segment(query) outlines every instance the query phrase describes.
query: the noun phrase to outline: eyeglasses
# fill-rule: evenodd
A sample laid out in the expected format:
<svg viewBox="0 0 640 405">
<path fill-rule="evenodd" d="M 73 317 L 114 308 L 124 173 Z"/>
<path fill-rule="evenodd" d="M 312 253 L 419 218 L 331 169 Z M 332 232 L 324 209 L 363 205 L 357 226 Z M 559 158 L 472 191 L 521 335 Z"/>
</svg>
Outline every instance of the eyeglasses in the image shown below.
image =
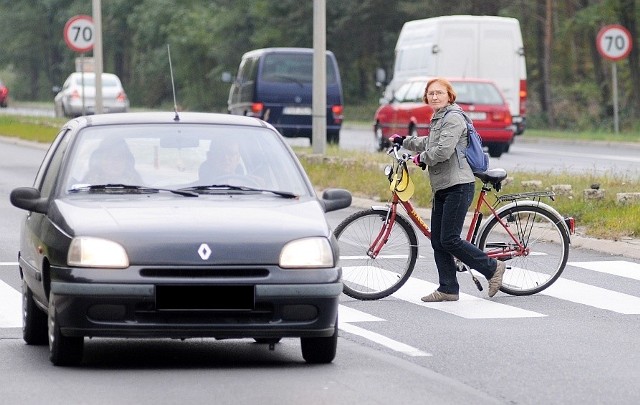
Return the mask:
<svg viewBox="0 0 640 405">
<path fill-rule="evenodd" d="M 446 94 L 446 92 L 441 90 L 436 90 L 438 91 L 431 91 L 427 93 L 427 96 L 430 97 L 437 96 L 441 96 L 445 94 Z"/>
</svg>

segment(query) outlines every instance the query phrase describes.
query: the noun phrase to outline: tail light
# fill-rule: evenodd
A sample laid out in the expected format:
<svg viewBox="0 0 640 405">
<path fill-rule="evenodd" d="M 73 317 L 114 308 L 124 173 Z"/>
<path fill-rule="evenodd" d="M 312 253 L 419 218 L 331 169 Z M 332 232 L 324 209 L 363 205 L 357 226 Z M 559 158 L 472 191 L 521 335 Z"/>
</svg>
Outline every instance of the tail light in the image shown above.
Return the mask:
<svg viewBox="0 0 640 405">
<path fill-rule="evenodd" d="M 496 111 L 492 113 L 492 120 L 494 121 L 503 123 L 508 126 L 512 124 L 512 118 L 511 114 L 507 111 Z"/>
<path fill-rule="evenodd" d="M 527 88 L 527 85 L 526 80 L 520 80 L 520 88 L 519 92 L 520 106 L 520 116 L 525 116 L 526 114 Z"/>
<path fill-rule="evenodd" d="M 341 105 L 333 105 L 331 108 L 332 113 L 334 122 L 338 123 L 342 122 L 343 118 L 343 106 Z"/>
<path fill-rule="evenodd" d="M 127 98 L 126 94 L 123 92 L 121 92 L 117 95 L 116 100 L 119 102 L 125 102 Z"/>
<path fill-rule="evenodd" d="M 264 104 L 261 102 L 256 102 L 251 104 L 251 111 L 250 115 L 253 116 L 260 117 L 262 114 L 264 108 Z"/>
<path fill-rule="evenodd" d="M 80 99 L 80 93 L 76 90 L 75 90 L 70 94 L 69 98 L 72 99 Z"/>
</svg>

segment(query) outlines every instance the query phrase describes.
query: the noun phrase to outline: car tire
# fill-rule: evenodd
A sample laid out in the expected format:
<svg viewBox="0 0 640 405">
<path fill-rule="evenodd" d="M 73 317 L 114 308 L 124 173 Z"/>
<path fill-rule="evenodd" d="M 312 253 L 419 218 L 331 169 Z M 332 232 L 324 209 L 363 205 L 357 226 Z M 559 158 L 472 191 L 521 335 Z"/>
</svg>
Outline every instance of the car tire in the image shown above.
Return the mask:
<svg viewBox="0 0 640 405">
<path fill-rule="evenodd" d="M 336 354 L 338 335 L 338 323 L 336 318 L 334 335 L 327 337 L 301 338 L 301 346 L 303 358 L 307 363 L 314 364 L 324 364 L 331 363 L 334 359 Z"/>
<path fill-rule="evenodd" d="M 498 158 L 502 155 L 505 150 L 505 144 L 499 143 L 493 143 L 488 145 L 488 150 L 490 157 Z"/>
<path fill-rule="evenodd" d="M 61 332 L 60 326 L 57 319 L 57 312 L 55 304 L 55 299 L 53 293 L 50 293 L 49 298 L 48 323 L 48 337 L 50 356 L 50 361 L 57 366 L 72 366 L 80 363 L 83 356 L 83 337 L 72 337 L 64 336 Z"/>
<path fill-rule="evenodd" d="M 37 306 L 33 298 L 33 294 L 23 278 L 22 287 L 22 306 L 23 328 L 23 339 L 27 345 L 42 345 L 47 344 L 48 340 L 47 335 L 47 314 Z"/>
<path fill-rule="evenodd" d="M 374 136 L 376 140 L 377 146 L 377 151 L 381 152 L 385 150 L 389 145 L 389 143 L 387 139 L 383 136 L 383 133 L 381 128 L 377 123 L 374 128 Z"/>
<path fill-rule="evenodd" d="M 339 145 L 340 136 L 340 132 L 338 129 L 337 131 L 333 130 L 327 132 L 327 143 Z"/>
</svg>

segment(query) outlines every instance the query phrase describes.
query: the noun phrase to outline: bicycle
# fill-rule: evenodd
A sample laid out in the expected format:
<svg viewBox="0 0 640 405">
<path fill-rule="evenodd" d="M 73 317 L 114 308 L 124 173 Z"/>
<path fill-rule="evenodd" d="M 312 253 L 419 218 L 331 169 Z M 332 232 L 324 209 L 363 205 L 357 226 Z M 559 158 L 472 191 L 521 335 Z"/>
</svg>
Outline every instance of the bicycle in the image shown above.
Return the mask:
<svg viewBox="0 0 640 405">
<path fill-rule="evenodd" d="M 547 288 L 559 278 L 564 269 L 568 259 L 570 235 L 575 233 L 575 220 L 571 217 L 563 217 L 552 207 L 541 201 L 544 197 L 554 201 L 555 192 L 549 191 L 538 191 L 498 195 L 507 176 L 506 170 L 497 168 L 474 174 L 482 183 L 466 238 L 493 258 L 508 262 L 500 291 L 508 294 L 519 296 L 534 294 Z M 389 296 L 405 284 L 413 272 L 418 256 L 418 241 L 415 227 L 430 240 L 431 233 L 427 225 L 418 214 L 410 201 L 413 186 L 407 168 L 407 161 L 413 157 L 406 153 L 399 154 L 400 145 L 394 145 L 387 154 L 394 156 L 394 163 L 385 167 L 384 172 L 389 181 L 392 194 L 390 203 L 357 212 L 344 219 L 335 229 L 334 234 L 339 243 L 340 259 L 343 270 L 343 292 L 350 297 L 361 300 L 374 300 Z M 483 286 L 468 267 L 457 260 L 459 272 L 468 271 L 480 292 Z M 490 203 L 486 196 L 493 188 L 496 192 L 496 202 Z M 488 220 L 484 218 L 482 211 L 483 206 L 489 211 Z M 403 206 L 408 218 L 398 212 L 398 206 Z"/>
</svg>

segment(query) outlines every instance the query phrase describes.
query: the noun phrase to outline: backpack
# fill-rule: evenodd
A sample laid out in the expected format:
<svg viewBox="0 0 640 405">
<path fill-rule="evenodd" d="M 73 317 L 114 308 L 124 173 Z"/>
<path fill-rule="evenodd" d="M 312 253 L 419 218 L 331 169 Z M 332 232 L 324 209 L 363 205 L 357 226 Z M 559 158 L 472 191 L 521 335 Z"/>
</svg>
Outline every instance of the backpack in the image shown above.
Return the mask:
<svg viewBox="0 0 640 405">
<path fill-rule="evenodd" d="M 468 139 L 468 145 L 464 153 L 468 163 L 474 173 L 480 173 L 486 171 L 489 165 L 489 158 L 488 154 L 484 152 L 481 139 L 469 117 L 462 111 L 458 110 L 449 110 L 444 114 L 443 119 L 450 112 L 460 113 L 464 118 L 466 122 Z M 458 150 L 457 145 L 455 150 Z"/>
</svg>

